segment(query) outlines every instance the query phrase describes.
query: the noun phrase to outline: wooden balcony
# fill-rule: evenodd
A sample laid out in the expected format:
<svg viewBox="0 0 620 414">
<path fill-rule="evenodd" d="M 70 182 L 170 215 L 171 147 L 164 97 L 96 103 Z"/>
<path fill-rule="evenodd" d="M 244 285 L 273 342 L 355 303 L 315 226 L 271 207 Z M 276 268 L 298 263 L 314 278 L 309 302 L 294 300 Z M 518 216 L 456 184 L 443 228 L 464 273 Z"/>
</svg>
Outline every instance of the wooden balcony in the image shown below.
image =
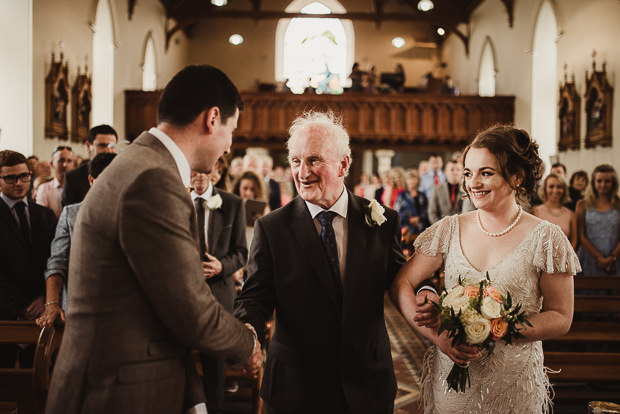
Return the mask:
<svg viewBox="0 0 620 414">
<path fill-rule="evenodd" d="M 410 151 L 432 151 L 441 152 L 460 149 L 470 142 L 478 131 L 496 123 L 512 123 L 514 119 L 514 96 L 491 97 L 414 94 L 373 95 L 360 93 L 351 93 L 340 95 L 298 95 L 269 92 L 243 92 L 242 96 L 246 108 L 241 113 L 233 147 L 240 148 L 258 146 L 274 149 L 281 149 L 288 136 L 288 129 L 293 119 L 304 111 L 313 109 L 330 110 L 343 117 L 344 124 L 351 137 L 351 144 L 354 150 L 386 148 Z M 126 136 L 131 140 L 141 132 L 155 125 L 158 92 L 126 91 Z"/>
</svg>

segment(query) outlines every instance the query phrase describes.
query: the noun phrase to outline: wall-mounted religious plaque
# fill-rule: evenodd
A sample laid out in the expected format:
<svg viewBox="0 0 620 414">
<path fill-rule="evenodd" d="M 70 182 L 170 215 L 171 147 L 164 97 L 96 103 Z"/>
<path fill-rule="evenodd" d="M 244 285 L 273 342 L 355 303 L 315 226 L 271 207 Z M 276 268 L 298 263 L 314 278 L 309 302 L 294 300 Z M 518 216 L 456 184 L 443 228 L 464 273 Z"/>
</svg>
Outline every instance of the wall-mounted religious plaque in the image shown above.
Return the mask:
<svg viewBox="0 0 620 414">
<path fill-rule="evenodd" d="M 67 114 L 67 107 L 69 99 L 68 65 L 63 60 L 63 53 L 60 54 L 60 59 L 57 63 L 52 52 L 51 66 L 45 81 L 45 136 L 51 138 L 68 139 Z"/>
<path fill-rule="evenodd" d="M 564 75 L 564 84 L 560 86 L 559 109 L 560 132 L 559 136 L 558 147 L 558 151 L 565 151 L 571 149 L 579 149 L 580 147 L 580 97 L 576 90 L 575 83 L 575 79 L 573 74 L 572 82 L 568 82 L 566 72 Z"/>
<path fill-rule="evenodd" d="M 611 146 L 612 142 L 612 114 L 613 90 L 608 81 L 606 74 L 606 65 L 604 62 L 602 71 L 596 71 L 595 63 L 593 60 L 592 77 L 588 77 L 588 73 L 586 70 L 586 85 L 585 100 L 586 122 L 586 131 L 585 144 L 586 148 L 590 148 L 598 146 Z"/>
<path fill-rule="evenodd" d="M 78 66 L 78 71 L 76 79 L 72 89 L 72 117 L 71 140 L 77 142 L 85 142 L 87 138 L 90 127 L 90 117 L 92 105 L 91 80 L 88 74 L 88 68 L 86 65 L 84 73 L 80 73 L 80 69 Z"/>
</svg>

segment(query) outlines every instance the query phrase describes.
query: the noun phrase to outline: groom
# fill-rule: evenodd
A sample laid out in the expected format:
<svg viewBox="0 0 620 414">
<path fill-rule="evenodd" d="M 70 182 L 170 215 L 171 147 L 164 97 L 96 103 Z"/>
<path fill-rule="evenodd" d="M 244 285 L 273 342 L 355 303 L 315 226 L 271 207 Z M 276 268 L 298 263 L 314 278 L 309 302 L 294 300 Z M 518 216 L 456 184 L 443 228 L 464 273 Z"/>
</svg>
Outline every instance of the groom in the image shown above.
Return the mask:
<svg viewBox="0 0 620 414">
<path fill-rule="evenodd" d="M 300 197 L 257 221 L 248 267 L 248 278 L 240 295 L 236 300 L 235 315 L 243 321 L 252 324 L 258 333 L 263 331 L 264 321 L 276 311 L 275 333 L 269 349 L 261 391 L 261 395 L 272 413 L 392 413 L 397 388 L 384 316 L 384 294 L 405 260 L 400 247 L 400 225 L 397 213 L 390 209 L 370 217 L 369 201 L 354 195 L 344 187 L 344 179 L 348 172 L 351 160 L 348 134 L 332 114 L 315 113 L 304 114 L 293 122 L 288 143 L 289 159 L 295 183 Z"/>
</svg>

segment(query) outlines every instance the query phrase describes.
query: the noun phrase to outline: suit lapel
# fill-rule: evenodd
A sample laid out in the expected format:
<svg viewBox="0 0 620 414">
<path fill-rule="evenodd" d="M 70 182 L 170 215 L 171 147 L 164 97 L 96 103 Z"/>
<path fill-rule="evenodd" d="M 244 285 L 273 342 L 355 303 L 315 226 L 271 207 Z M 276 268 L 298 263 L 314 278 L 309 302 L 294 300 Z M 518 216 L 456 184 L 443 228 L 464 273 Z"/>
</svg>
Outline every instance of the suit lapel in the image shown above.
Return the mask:
<svg viewBox="0 0 620 414">
<path fill-rule="evenodd" d="M 337 294 L 337 288 L 334 282 L 324 250 L 312 218 L 304 201 L 301 197 L 296 197 L 293 212 L 293 219 L 291 226 L 295 237 L 300 246 L 301 250 L 309 260 L 312 267 L 313 272 L 325 288 L 329 296 L 336 304 L 340 303 Z"/>
<path fill-rule="evenodd" d="M 359 275 L 363 273 L 363 258 L 366 251 L 368 232 L 369 229 L 365 223 L 363 207 L 353 194 L 347 190 L 349 195 L 349 202 L 347 214 L 347 245 L 345 274 L 343 282 L 343 291 L 345 295 L 347 291 L 346 286 L 351 286 L 356 280 L 360 280 Z"/>
<path fill-rule="evenodd" d="M 215 255 L 215 243 L 217 235 L 221 234 L 222 229 L 223 225 L 223 216 L 222 209 L 224 206 L 221 208 L 209 211 L 209 218 L 207 230 L 207 247 L 210 255 Z M 217 193 L 216 189 L 214 188 L 211 196 L 215 196 Z"/>
</svg>

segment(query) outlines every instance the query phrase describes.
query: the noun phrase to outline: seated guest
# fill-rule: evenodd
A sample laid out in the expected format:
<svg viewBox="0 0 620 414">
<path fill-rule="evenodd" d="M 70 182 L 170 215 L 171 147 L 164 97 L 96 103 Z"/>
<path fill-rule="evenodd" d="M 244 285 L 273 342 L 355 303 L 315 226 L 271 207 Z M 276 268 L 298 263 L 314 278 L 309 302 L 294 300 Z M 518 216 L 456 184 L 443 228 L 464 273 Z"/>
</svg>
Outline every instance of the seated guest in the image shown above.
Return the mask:
<svg viewBox="0 0 620 414">
<path fill-rule="evenodd" d="M 67 174 L 61 200 L 63 206 L 81 202 L 90 188 L 88 176 L 89 175 L 88 162 L 84 161 L 76 168 Z M 117 133 L 111 126 L 103 124 L 94 127 L 89 130 L 86 142 L 86 148 L 91 159 L 101 153 L 117 153 L 118 149 L 117 145 L 118 137 Z"/>
<path fill-rule="evenodd" d="M 542 219 L 558 225 L 566 235 L 574 249 L 577 247 L 578 237 L 576 216 L 572 211 L 563 205 L 569 200 L 568 193 L 568 187 L 562 176 L 555 173 L 551 173 L 544 178 L 538 190 L 538 194 L 543 203 L 533 208 L 533 214 Z"/>
<path fill-rule="evenodd" d="M 47 262 L 47 268 L 44 275 L 46 279 L 46 301 L 45 310 L 41 316 L 36 322 L 41 327 L 52 325 L 58 316 L 65 322 L 66 296 L 69 255 L 74 224 L 81 202 L 73 204 L 64 207 L 60 216 L 55 235 L 51 245 L 51 254 Z M 91 186 L 100 174 L 110 163 L 117 154 L 109 153 L 103 153 L 96 156 L 89 164 L 89 182 Z"/>
<path fill-rule="evenodd" d="M 246 220 L 243 199 L 213 186 L 212 181 L 221 175 L 217 172 L 209 175 L 193 171 L 191 177 L 192 196 L 197 214 L 199 239 L 202 255 L 204 274 L 205 279 L 215 297 L 225 310 L 232 313 L 236 292 L 233 273 L 245 266 L 248 254 L 246 238 Z M 223 410 L 224 389 L 226 369 L 223 358 L 201 354 L 204 374 L 203 383 L 207 401 L 207 408 L 209 413 L 221 414 Z M 213 171 L 218 171 L 217 164 Z"/>
<path fill-rule="evenodd" d="M 569 195 L 570 199 L 565 205 L 570 209 L 574 211 L 576 206 L 577 202 L 584 197 L 585 191 L 588 185 L 588 175 L 586 171 L 582 170 L 578 170 L 572 174 L 570 179 L 569 186 Z"/>
<path fill-rule="evenodd" d="M 209 179 L 211 183 L 214 187 L 227 192 L 231 191 L 232 185 L 230 181 L 229 168 L 228 163 L 224 157 L 220 157 L 216 163 L 212 171 L 209 175 Z"/>
<path fill-rule="evenodd" d="M 551 166 L 550 173 L 554 173 L 558 175 L 563 179 L 566 180 L 567 178 L 567 172 L 566 167 L 564 164 L 560 163 L 555 163 Z"/>
<path fill-rule="evenodd" d="M 578 253 L 584 275 L 618 275 L 620 271 L 620 199 L 618 195 L 618 176 L 613 166 L 607 164 L 597 165 L 592 174 L 589 187 L 587 188 L 585 197 L 577 202 L 576 211 L 580 246 Z"/>
<path fill-rule="evenodd" d="M 30 189 L 32 177 L 27 165 L 25 155 L 12 151 L 6 150 L 0 152 L 0 235 L 0 308 L 0 320 L 34 320 L 44 311 L 44 275 L 45 265 L 50 253 L 50 244 L 54 236 L 56 218 L 50 209 L 37 205 L 29 200 L 27 196 Z M 7 344 L 0 344 L 0 367 L 13 367 L 16 357 L 17 345 Z M 31 366 L 34 347 L 21 350 L 20 367 Z"/>
<path fill-rule="evenodd" d="M 398 212 L 400 217 L 401 227 L 406 228 L 410 234 L 416 235 L 420 233 L 429 225 L 427 212 L 428 206 L 428 202 L 425 195 L 418 191 L 419 179 L 416 170 L 411 169 L 406 172 L 406 181 L 407 189 L 399 194 L 395 204 L 395 208 Z"/>
<path fill-rule="evenodd" d="M 58 219 L 62 209 L 61 200 L 61 195 L 65 179 L 65 173 L 74 168 L 74 155 L 72 149 L 66 146 L 59 146 L 53 151 L 51 164 L 54 175 L 54 180 L 43 184 L 37 189 L 36 198 L 37 204 L 47 207 L 53 210 Z"/>
<path fill-rule="evenodd" d="M 429 212 L 428 214 L 431 225 L 444 217 L 459 214 L 463 211 L 463 198 L 464 192 L 459 184 L 462 174 L 462 170 L 460 165 L 455 161 L 451 160 L 446 163 L 444 171 L 446 178 L 445 182 L 433 188 L 429 202 Z"/>
</svg>

